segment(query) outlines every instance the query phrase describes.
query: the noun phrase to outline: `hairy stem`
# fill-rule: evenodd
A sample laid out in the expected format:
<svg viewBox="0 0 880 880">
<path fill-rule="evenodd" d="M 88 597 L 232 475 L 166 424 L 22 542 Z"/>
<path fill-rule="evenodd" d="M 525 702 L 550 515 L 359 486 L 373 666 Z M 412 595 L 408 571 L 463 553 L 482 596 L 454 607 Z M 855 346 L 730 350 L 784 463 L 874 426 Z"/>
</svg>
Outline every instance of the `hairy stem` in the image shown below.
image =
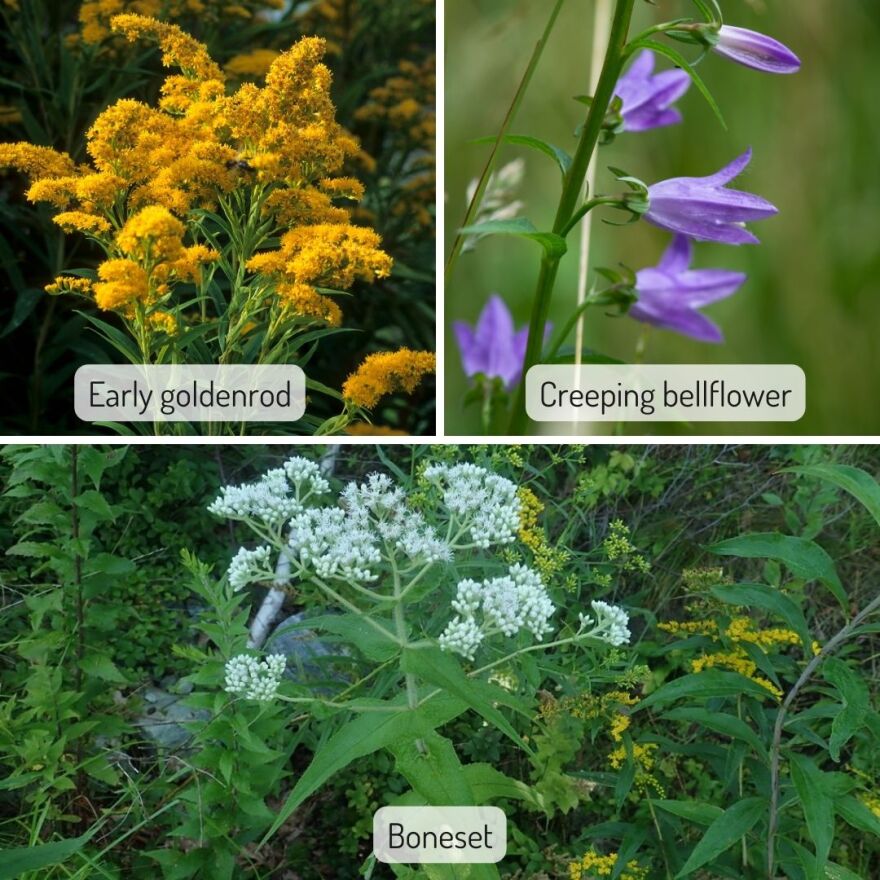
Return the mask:
<svg viewBox="0 0 880 880">
<path fill-rule="evenodd" d="M 617 0 L 611 27 L 608 46 L 599 81 L 579 143 L 565 180 L 552 231 L 558 235 L 570 229 L 570 224 L 578 209 L 585 178 L 599 139 L 604 121 L 626 58 L 625 51 L 635 0 Z M 539 362 L 542 354 L 544 331 L 550 308 L 561 257 L 552 257 L 545 254 L 542 259 L 535 296 L 533 301 L 522 381 L 514 405 L 510 428 L 511 435 L 525 433 L 528 421 L 525 410 L 525 378 L 530 368 Z"/>
<path fill-rule="evenodd" d="M 880 611 L 880 595 L 871 602 L 823 646 L 822 650 L 811 659 L 785 698 L 777 715 L 770 752 L 771 766 L 771 797 L 767 839 L 767 879 L 773 880 L 775 868 L 775 838 L 778 827 L 779 814 L 781 745 L 783 730 L 787 714 L 801 691 L 809 682 L 815 672 L 826 658 L 835 652 L 843 643 L 847 641 L 864 621 L 876 612 Z"/>
</svg>

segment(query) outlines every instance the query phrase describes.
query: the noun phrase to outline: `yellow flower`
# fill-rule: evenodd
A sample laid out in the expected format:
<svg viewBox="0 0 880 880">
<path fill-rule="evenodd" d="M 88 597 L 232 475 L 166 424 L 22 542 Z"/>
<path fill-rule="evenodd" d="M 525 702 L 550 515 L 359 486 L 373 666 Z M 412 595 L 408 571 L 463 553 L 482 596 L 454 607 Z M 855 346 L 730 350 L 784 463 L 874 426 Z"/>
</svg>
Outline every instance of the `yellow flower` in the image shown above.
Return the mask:
<svg viewBox="0 0 880 880">
<path fill-rule="evenodd" d="M 182 240 L 185 230 L 183 223 L 171 214 L 166 208 L 158 206 L 150 206 L 143 209 L 128 220 L 117 236 L 117 245 L 123 254 L 145 265 L 178 260 L 183 256 L 183 245 Z"/>
<path fill-rule="evenodd" d="M 112 259 L 99 264 L 98 275 L 100 281 L 95 283 L 94 287 L 96 304 L 103 310 L 118 310 L 130 305 L 139 300 L 143 301 L 147 299 L 149 292 L 149 279 L 145 270 L 136 263 L 126 259 Z"/>
<path fill-rule="evenodd" d="M 350 375 L 344 384 L 342 391 L 344 398 L 354 404 L 369 409 L 374 407 L 385 394 L 400 390 L 411 394 L 424 376 L 433 373 L 436 368 L 436 354 L 403 348 L 395 352 L 383 352 L 369 355 L 354 374 Z"/>
<path fill-rule="evenodd" d="M 347 426 L 346 433 L 352 436 L 407 436 L 408 432 L 386 426 L 376 425 L 366 422 L 354 422 Z"/>
<path fill-rule="evenodd" d="M 111 227 L 109 222 L 103 217 L 80 211 L 70 211 L 57 214 L 53 218 L 54 222 L 67 232 L 74 232 L 78 231 L 98 235 L 109 231 Z"/>
<path fill-rule="evenodd" d="M 148 319 L 151 327 L 155 330 L 161 331 L 170 336 L 176 335 L 178 328 L 177 320 L 173 313 L 162 310 L 151 313 Z"/>
<path fill-rule="evenodd" d="M 271 65 L 280 54 L 275 50 L 262 48 L 258 48 L 249 52 L 236 55 L 231 58 L 225 66 L 225 70 L 233 76 L 262 78 L 266 75 Z"/>
<path fill-rule="evenodd" d="M 605 857 L 590 849 L 581 858 L 569 864 L 569 880 L 591 880 L 595 878 L 611 877 L 618 863 L 618 853 L 611 853 Z M 619 875 L 620 880 L 646 880 L 648 873 L 647 869 L 640 867 L 636 860 L 631 860 Z"/>
<path fill-rule="evenodd" d="M 315 318 L 331 326 L 339 326 L 342 321 L 342 313 L 338 306 L 331 298 L 321 295 L 312 287 L 305 284 L 291 283 L 281 283 L 276 287 L 276 292 L 283 305 L 295 314 L 305 317 Z"/>
<path fill-rule="evenodd" d="M 84 295 L 88 295 L 92 293 L 92 283 L 91 279 L 72 276 L 57 276 L 54 281 L 45 287 L 47 293 L 54 295 L 69 293 Z"/>
<path fill-rule="evenodd" d="M 161 22 L 147 16 L 131 14 L 122 14 L 112 18 L 111 27 L 114 32 L 120 33 L 130 41 L 145 37 L 157 41 L 162 51 L 162 63 L 167 67 L 178 66 L 187 77 L 202 80 L 224 80 L 224 76 L 220 68 L 210 57 L 205 46 L 186 33 L 178 26 Z"/>
<path fill-rule="evenodd" d="M 0 143 L 0 167 L 12 167 L 26 175 L 30 180 L 35 181 L 51 177 L 71 177 L 77 172 L 75 164 L 68 154 L 58 152 L 50 148 L 21 142 L 17 143 Z"/>
<path fill-rule="evenodd" d="M 757 675 L 757 666 L 748 656 L 744 649 L 737 646 L 734 650 L 704 655 L 692 661 L 691 666 L 692 672 L 697 673 L 709 668 L 719 667 L 736 672 L 755 682 L 763 687 L 778 699 L 782 697 L 782 691 L 764 677 Z"/>
</svg>

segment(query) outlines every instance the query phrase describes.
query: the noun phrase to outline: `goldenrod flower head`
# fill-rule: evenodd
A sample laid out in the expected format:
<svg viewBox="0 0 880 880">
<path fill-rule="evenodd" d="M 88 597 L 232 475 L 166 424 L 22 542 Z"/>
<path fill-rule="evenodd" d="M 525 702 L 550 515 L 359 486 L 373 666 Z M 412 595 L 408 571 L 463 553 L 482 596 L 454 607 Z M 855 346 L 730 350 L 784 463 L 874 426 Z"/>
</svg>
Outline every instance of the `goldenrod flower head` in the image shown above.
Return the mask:
<svg viewBox="0 0 880 880">
<path fill-rule="evenodd" d="M 178 330 L 178 323 L 174 314 L 170 312 L 162 310 L 158 310 L 149 315 L 148 319 L 150 326 L 154 329 L 165 333 L 170 336 L 175 335 Z"/>
<path fill-rule="evenodd" d="M 581 858 L 569 865 L 569 880 L 593 880 L 597 878 L 611 877 L 617 865 L 618 856 L 616 852 L 603 856 L 590 849 Z M 631 860 L 619 875 L 620 880 L 646 880 L 648 873 L 647 869 L 640 867 L 636 860 Z"/>
<path fill-rule="evenodd" d="M 0 143 L 0 167 L 12 167 L 26 175 L 32 181 L 37 181 L 45 178 L 73 176 L 76 172 L 76 165 L 68 154 L 59 152 L 47 147 L 33 145 L 25 142 L 16 143 Z"/>
<path fill-rule="evenodd" d="M 342 389 L 343 397 L 353 404 L 369 409 L 373 408 L 386 394 L 399 390 L 412 393 L 425 375 L 435 372 L 436 366 L 436 354 L 403 348 L 395 352 L 380 352 L 368 356 L 354 374 L 349 376 Z"/>
<path fill-rule="evenodd" d="M 283 305 L 293 313 L 305 317 L 314 318 L 325 323 L 330 326 L 339 326 L 342 322 L 342 312 L 336 303 L 330 298 L 321 294 L 313 287 L 306 284 L 281 282 L 277 285 L 276 292 Z"/>
<path fill-rule="evenodd" d="M 78 178 L 74 176 L 66 176 L 64 177 L 46 177 L 36 180 L 27 191 L 26 196 L 30 202 L 47 202 L 61 209 L 67 208 L 76 197 L 76 186 Z"/>
<path fill-rule="evenodd" d="M 104 218 L 100 216 L 81 211 L 69 211 L 57 214 L 53 218 L 54 222 L 67 232 L 82 232 L 96 236 L 110 231 L 110 223 Z"/>
<path fill-rule="evenodd" d="M 149 38 L 157 41 L 162 51 L 162 62 L 165 67 L 178 66 L 187 77 L 202 80 L 224 80 L 224 76 L 218 65 L 211 59 L 205 46 L 175 25 L 161 22 L 156 19 L 141 15 L 123 14 L 111 18 L 112 31 L 123 34 L 130 42 L 142 38 Z"/>
<path fill-rule="evenodd" d="M 139 300 L 146 300 L 149 292 L 149 279 L 146 271 L 136 263 L 127 259 L 111 259 L 100 264 L 98 268 L 99 281 L 94 284 L 95 298 L 97 305 L 104 310 L 121 310 Z"/>
<path fill-rule="evenodd" d="M 87 134 L 87 151 L 100 171 L 116 174 L 127 180 L 148 179 L 151 173 L 148 153 L 145 148 L 144 137 L 150 133 L 163 141 L 171 134 L 170 125 L 172 121 L 156 110 L 138 101 L 131 99 L 121 99 L 100 114 Z"/>
<path fill-rule="evenodd" d="M 120 251 L 127 256 L 145 265 L 179 260 L 183 255 L 183 245 L 182 240 L 185 230 L 183 223 L 162 206 L 148 206 L 130 218 L 119 233 L 116 242 Z"/>
<path fill-rule="evenodd" d="M 262 48 L 258 48 L 248 52 L 235 55 L 225 64 L 225 70 L 231 75 L 239 77 L 248 77 L 261 78 L 265 77 L 273 62 L 280 56 L 276 50 Z"/>
<path fill-rule="evenodd" d="M 346 433 L 351 436 L 407 436 L 406 431 L 381 425 L 377 425 L 362 421 L 349 424 L 346 428 Z"/>
<path fill-rule="evenodd" d="M 762 686 L 778 699 L 782 697 L 782 691 L 771 682 L 762 676 L 757 675 L 757 666 L 748 656 L 744 648 L 737 647 L 730 651 L 725 651 L 704 655 L 693 660 L 691 664 L 692 672 L 696 673 L 708 668 L 718 667 L 730 670 L 738 673 Z"/>
<path fill-rule="evenodd" d="M 46 292 L 52 295 L 71 293 L 86 296 L 93 292 L 91 279 L 73 276 L 57 276 L 54 281 L 45 287 Z"/>
</svg>

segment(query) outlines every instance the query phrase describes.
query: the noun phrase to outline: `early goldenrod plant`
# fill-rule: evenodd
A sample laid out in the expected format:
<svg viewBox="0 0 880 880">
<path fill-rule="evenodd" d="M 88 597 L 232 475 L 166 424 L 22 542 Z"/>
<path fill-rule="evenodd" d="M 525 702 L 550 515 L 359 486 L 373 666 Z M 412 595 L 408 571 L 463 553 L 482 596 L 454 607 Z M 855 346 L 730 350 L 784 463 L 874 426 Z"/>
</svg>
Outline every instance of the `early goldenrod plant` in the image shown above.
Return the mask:
<svg viewBox="0 0 880 880">
<path fill-rule="evenodd" d="M 51 294 L 74 293 L 117 317 L 127 332 L 91 314 L 89 319 L 110 344 L 132 363 L 299 364 L 305 368 L 320 342 L 343 330 L 344 300 L 354 286 L 390 276 L 392 262 L 375 230 L 352 224 L 350 207 L 363 195 L 363 185 L 342 168 L 360 150 L 357 140 L 336 121 L 322 38 L 304 38 L 272 60 L 262 87 L 248 81 L 229 92 L 225 75 L 203 45 L 173 24 L 131 13 L 110 17 L 108 26 L 122 38 L 157 42 L 165 65 L 179 70 L 164 79 L 157 107 L 126 97 L 101 112 L 87 134 L 88 164 L 79 164 L 65 153 L 27 143 L 0 144 L 0 165 L 12 166 L 30 176 L 29 200 L 52 204 L 56 225 L 94 240 L 106 256 L 96 269 L 61 275 L 46 288 Z M 309 391 L 339 399 L 341 415 L 308 427 L 318 433 L 340 432 L 353 422 L 369 420 L 368 410 L 389 390 L 410 390 L 435 367 L 433 354 L 405 349 L 371 355 L 341 392 L 313 381 Z"/>
</svg>

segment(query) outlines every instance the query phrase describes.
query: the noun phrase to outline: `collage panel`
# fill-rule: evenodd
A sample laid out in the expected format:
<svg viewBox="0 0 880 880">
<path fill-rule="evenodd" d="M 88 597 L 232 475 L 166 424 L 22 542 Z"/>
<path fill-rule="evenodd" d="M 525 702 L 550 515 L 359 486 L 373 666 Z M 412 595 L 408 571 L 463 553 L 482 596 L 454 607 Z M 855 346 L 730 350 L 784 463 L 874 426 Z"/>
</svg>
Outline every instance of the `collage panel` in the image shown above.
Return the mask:
<svg viewBox="0 0 880 880">
<path fill-rule="evenodd" d="M 877 446 L 811 445 L 250 445 L 10 445 L 0 454 L 0 526 L 7 551 L 0 557 L 0 876 L 30 879 L 143 878 L 498 880 L 653 880 L 657 878 L 874 878 L 880 873 L 877 692 L 880 459 Z M 377 859 L 372 838 L 376 811 L 450 806 L 503 809 L 507 832 L 502 859 L 417 865 Z"/>
<path fill-rule="evenodd" d="M 829 6 L 820 0 L 787 3 L 770 0 L 674 0 L 652 3 L 455 0 L 446 4 L 445 155 L 446 210 L 445 363 L 446 433 L 453 435 L 771 435 L 874 436 L 879 427 L 873 400 L 880 371 L 873 329 L 878 323 L 877 207 L 879 127 L 872 91 L 851 86 L 877 79 L 874 45 L 880 32 L 880 12 L 874 2 L 848 2 L 829 29 Z M 678 397 L 660 398 L 667 386 L 657 377 L 655 399 L 645 406 L 635 374 L 648 386 L 658 364 Z M 571 390 L 602 389 L 598 399 L 559 402 Z M 525 375 L 537 364 L 546 365 L 535 379 L 535 401 L 527 400 Z M 634 395 L 626 407 L 613 397 L 618 378 Z M 765 410 L 747 404 L 749 395 L 766 390 Z M 536 400 L 547 375 L 558 385 Z M 790 407 L 773 394 L 791 388 Z"/>
<path fill-rule="evenodd" d="M 435 4 L 426 0 L 323 0 L 319 2 L 182 0 L 10 0 L 0 5 L 3 49 L 0 73 L 0 251 L 2 261 L 0 433 L 13 435 L 122 434 L 192 435 L 289 434 L 433 434 L 435 430 Z M 77 370 L 97 364 L 97 378 Z"/>
</svg>

